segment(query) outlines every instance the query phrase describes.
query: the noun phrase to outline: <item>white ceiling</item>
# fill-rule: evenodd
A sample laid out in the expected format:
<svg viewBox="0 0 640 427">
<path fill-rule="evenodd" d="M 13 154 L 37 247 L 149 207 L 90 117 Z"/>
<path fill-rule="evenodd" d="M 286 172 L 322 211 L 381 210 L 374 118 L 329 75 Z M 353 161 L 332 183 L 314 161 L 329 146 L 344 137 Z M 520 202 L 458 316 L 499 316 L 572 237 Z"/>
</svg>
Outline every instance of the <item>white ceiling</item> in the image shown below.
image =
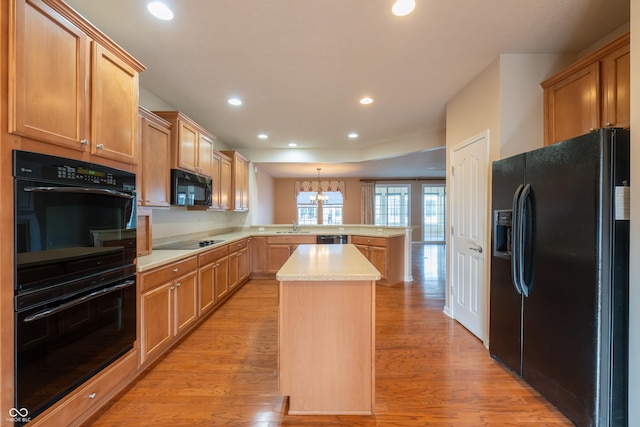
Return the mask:
<svg viewBox="0 0 640 427">
<path fill-rule="evenodd" d="M 293 140 L 299 145 L 295 150 L 330 150 L 335 162 L 324 162 L 323 168 L 335 163 L 334 175 L 379 177 L 382 170 L 390 176 L 444 176 L 443 150 L 426 151 L 394 160 L 340 163 L 342 150 L 364 150 L 409 135 L 441 131 L 445 125 L 445 109 L 447 101 L 501 53 L 535 53 L 578 52 L 629 21 L 630 0 L 418 0 L 413 14 L 397 18 L 390 13 L 392 0 L 166 0 L 175 13 L 175 19 L 166 23 L 148 15 L 144 0 L 66 0 L 69 4 L 148 67 L 140 76 L 141 85 L 169 105 L 183 112 L 211 131 L 230 148 L 282 153 Z M 289 163 L 262 166 L 276 176 L 291 176 L 296 169 Z M 313 177 L 316 166 L 312 155 L 301 168 Z M 231 107 L 225 100 L 234 94 L 245 101 L 242 107 Z M 357 102 L 366 94 L 374 98 L 374 103 L 366 107 Z M 349 140 L 346 135 L 353 130 L 361 136 L 356 140 Z M 256 138 L 261 131 L 270 134 L 266 141 Z"/>
</svg>

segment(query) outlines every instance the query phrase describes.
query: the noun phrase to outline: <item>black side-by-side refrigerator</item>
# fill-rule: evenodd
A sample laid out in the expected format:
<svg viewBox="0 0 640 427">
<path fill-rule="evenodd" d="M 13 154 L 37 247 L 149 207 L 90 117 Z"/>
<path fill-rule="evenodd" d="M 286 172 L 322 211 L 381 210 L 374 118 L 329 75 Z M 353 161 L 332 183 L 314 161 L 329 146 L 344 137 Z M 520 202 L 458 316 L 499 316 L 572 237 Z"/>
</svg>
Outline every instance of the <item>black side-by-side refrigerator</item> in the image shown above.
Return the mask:
<svg viewBox="0 0 640 427">
<path fill-rule="evenodd" d="M 628 345 L 629 189 L 629 130 L 601 129 L 585 135 L 493 163 L 492 194 L 492 246 L 490 300 L 490 336 L 489 347 L 491 355 L 519 375 L 578 426 L 627 426 Z"/>
</svg>

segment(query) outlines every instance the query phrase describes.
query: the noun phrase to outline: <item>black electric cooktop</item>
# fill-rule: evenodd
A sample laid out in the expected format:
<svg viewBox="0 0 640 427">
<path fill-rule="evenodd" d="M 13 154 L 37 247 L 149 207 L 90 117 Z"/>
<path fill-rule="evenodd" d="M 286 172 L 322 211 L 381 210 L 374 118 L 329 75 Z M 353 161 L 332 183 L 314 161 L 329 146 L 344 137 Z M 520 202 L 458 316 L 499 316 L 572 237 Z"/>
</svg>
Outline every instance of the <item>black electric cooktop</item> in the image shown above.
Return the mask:
<svg viewBox="0 0 640 427">
<path fill-rule="evenodd" d="M 223 242 L 223 240 L 188 240 L 186 241 L 180 241 L 168 243 L 154 248 L 152 249 L 156 250 L 185 250 L 196 249 L 212 245 Z"/>
</svg>

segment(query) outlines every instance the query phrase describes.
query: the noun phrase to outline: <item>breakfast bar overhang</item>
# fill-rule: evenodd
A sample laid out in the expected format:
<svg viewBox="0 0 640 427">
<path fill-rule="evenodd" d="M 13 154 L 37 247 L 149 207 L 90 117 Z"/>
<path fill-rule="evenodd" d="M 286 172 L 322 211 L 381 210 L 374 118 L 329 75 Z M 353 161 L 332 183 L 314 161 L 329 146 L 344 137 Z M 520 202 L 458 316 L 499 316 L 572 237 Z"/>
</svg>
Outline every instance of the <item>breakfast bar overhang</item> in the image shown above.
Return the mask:
<svg viewBox="0 0 640 427">
<path fill-rule="evenodd" d="M 279 281 L 279 381 L 280 395 L 289 396 L 289 414 L 342 414 L 365 415 L 373 414 L 375 407 L 375 285 L 381 275 L 356 247 L 350 244 L 342 245 L 319 244 L 315 245 L 300 245 L 275 276 Z"/>
</svg>

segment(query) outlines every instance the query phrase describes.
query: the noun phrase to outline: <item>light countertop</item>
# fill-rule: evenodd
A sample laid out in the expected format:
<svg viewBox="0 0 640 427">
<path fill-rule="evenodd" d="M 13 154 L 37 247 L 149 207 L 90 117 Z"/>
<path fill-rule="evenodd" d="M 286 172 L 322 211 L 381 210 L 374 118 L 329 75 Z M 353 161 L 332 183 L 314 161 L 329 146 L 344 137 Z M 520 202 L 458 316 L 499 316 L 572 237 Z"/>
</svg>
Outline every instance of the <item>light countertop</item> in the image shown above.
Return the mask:
<svg viewBox="0 0 640 427">
<path fill-rule="evenodd" d="M 348 244 L 339 245 L 331 244 L 305 244 L 299 246 L 277 273 L 276 278 L 281 281 L 333 281 L 380 280 L 381 274 L 361 253 L 354 245 Z"/>
<path fill-rule="evenodd" d="M 292 229 L 292 225 L 265 225 L 263 226 L 254 226 L 240 230 L 219 234 L 213 234 L 206 236 L 197 236 L 202 239 L 210 239 L 223 240 L 220 243 L 192 250 L 175 250 L 153 249 L 151 254 L 143 256 L 137 258 L 137 272 L 144 272 L 209 250 L 214 249 L 244 238 L 258 236 L 332 235 L 339 234 L 358 235 L 372 237 L 397 237 L 405 235 L 406 227 L 385 227 L 361 225 L 347 225 L 338 227 L 332 226 L 311 226 L 301 225 L 299 233 L 289 233 Z M 173 240 L 183 240 L 178 237 Z M 347 246 L 345 245 L 333 245 L 337 246 Z"/>
</svg>

